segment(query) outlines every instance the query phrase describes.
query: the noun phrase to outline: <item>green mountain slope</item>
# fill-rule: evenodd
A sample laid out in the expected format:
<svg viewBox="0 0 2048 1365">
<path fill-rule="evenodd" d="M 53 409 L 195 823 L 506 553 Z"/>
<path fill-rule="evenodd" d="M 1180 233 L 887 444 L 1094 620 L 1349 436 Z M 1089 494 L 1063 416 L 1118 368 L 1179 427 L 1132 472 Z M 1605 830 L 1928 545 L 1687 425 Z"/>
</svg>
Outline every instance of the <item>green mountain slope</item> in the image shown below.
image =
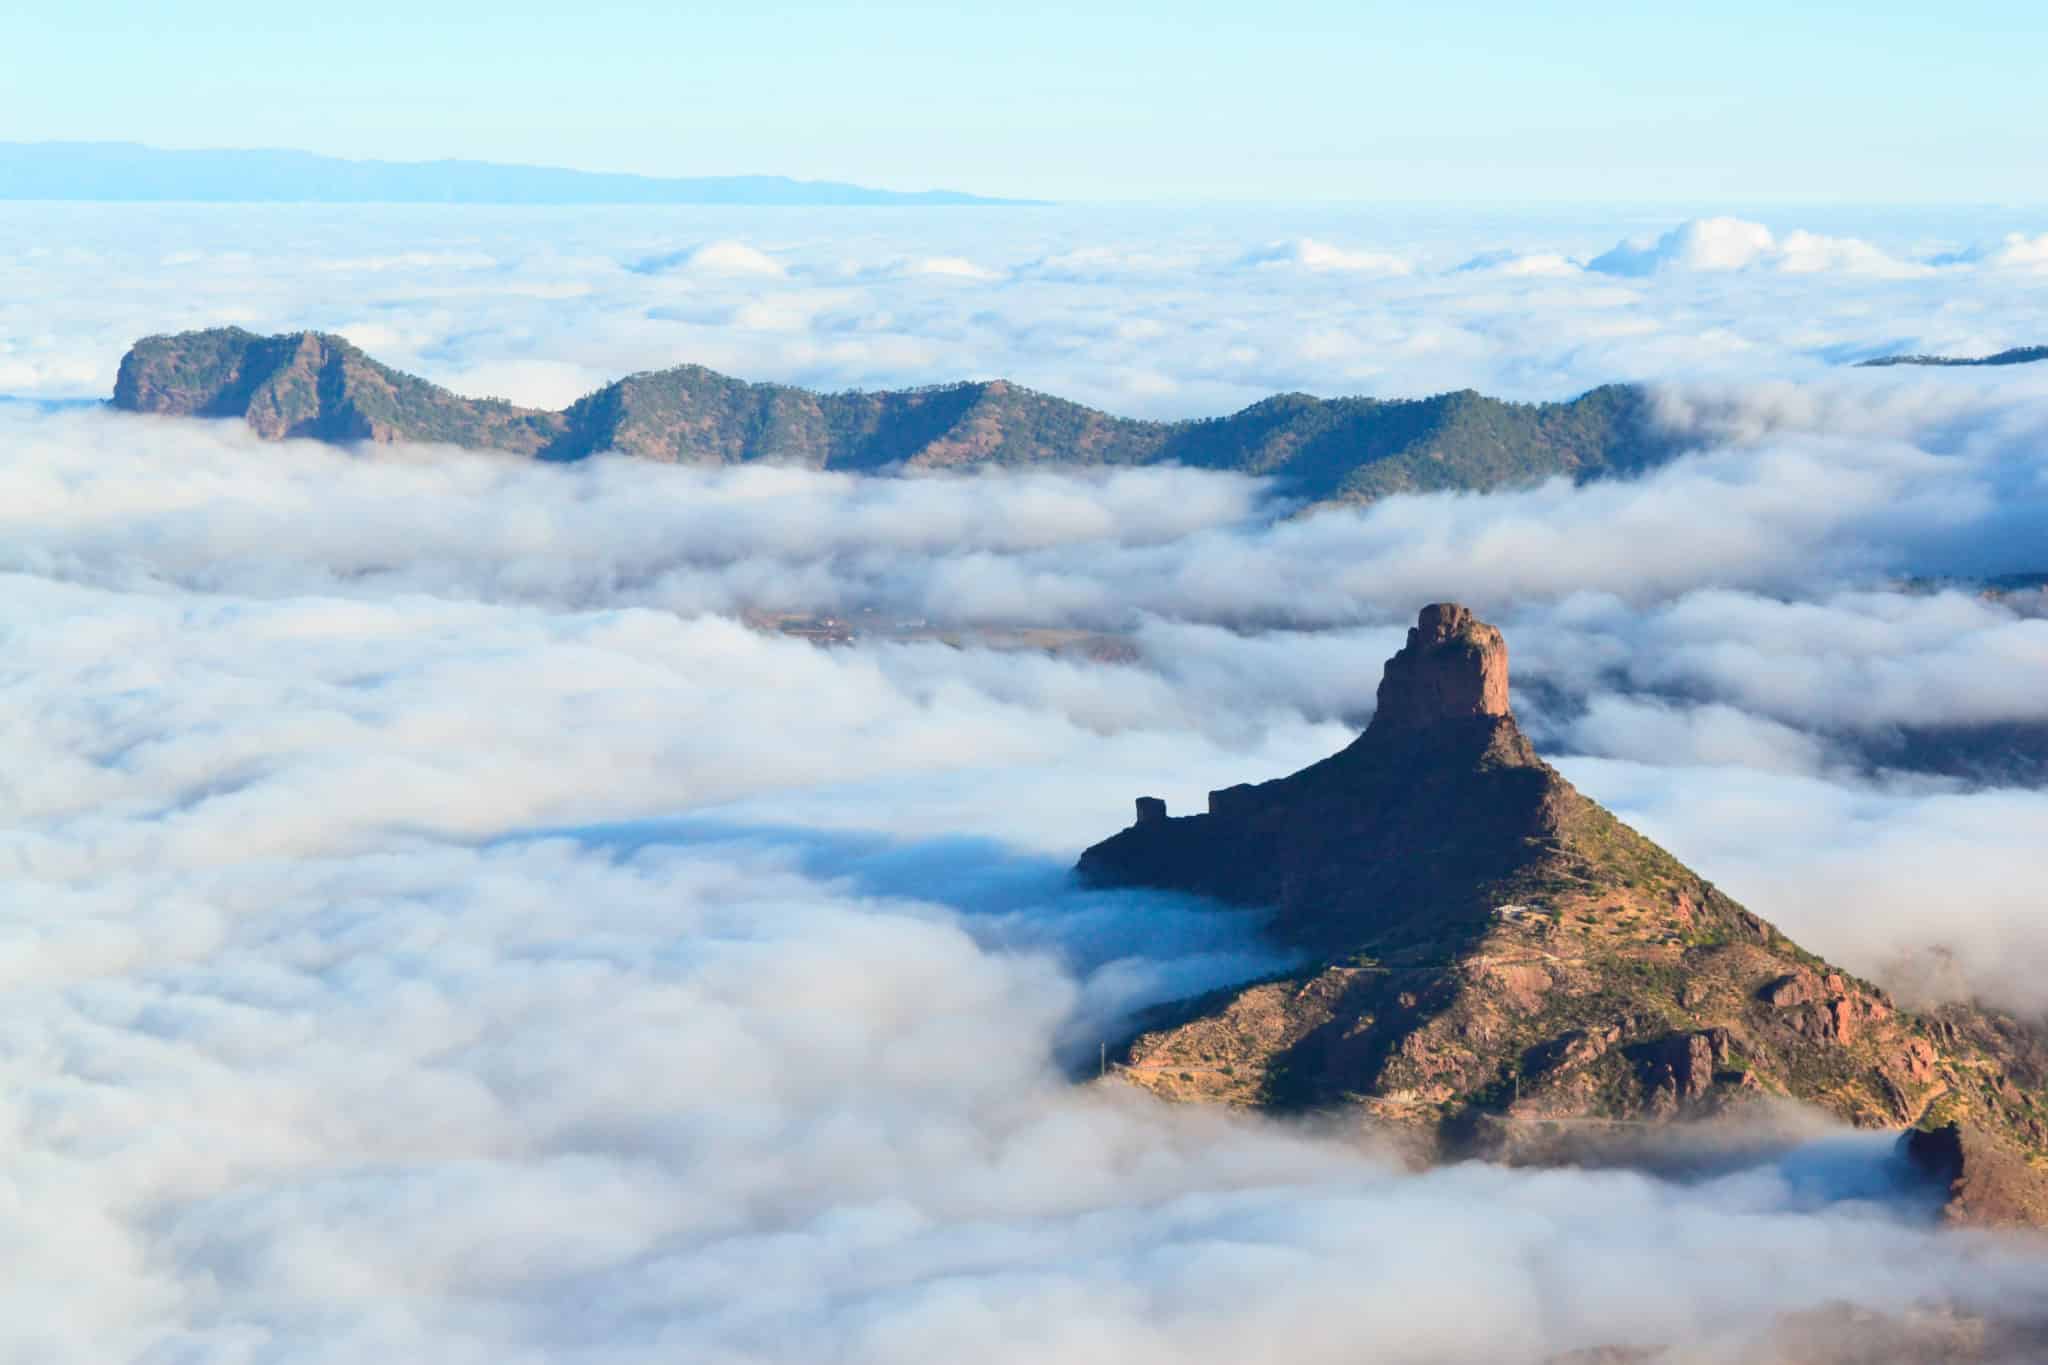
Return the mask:
<svg viewBox="0 0 2048 1365">
<path fill-rule="evenodd" d="M 771 461 L 858 472 L 979 466 L 1068 467 L 1173 464 L 1273 477 L 1287 493 L 1315 502 L 1363 502 L 1396 493 L 1514 486 L 1557 475 L 1583 478 L 1638 470 L 1674 455 L 1676 443 L 1656 429 L 1641 389 L 1607 385 L 1568 402 L 1521 404 L 1463 391 L 1408 401 L 1282 394 L 1222 418 L 1166 423 L 1118 417 L 1000 380 L 906 390 L 823 394 L 783 385 L 749 383 L 691 365 L 627 376 L 554 413 L 464 397 L 380 364 L 340 337 L 315 332 L 268 337 L 230 328 L 144 338 L 123 359 L 113 405 L 135 412 L 244 419 L 265 438 L 304 437 L 329 441 L 434 441 L 567 461 L 606 451 L 673 463 L 724 464 Z"/>
</svg>

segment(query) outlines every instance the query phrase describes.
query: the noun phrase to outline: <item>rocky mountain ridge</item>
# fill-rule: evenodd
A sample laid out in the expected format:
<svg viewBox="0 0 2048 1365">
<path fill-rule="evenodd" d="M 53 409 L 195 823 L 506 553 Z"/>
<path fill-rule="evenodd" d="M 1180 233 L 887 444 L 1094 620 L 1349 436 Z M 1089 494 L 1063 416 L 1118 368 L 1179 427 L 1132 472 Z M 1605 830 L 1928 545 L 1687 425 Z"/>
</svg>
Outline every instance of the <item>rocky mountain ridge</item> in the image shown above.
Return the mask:
<svg viewBox="0 0 2048 1365">
<path fill-rule="evenodd" d="M 1387 668 L 1372 723 L 1347 749 L 1286 778 L 1211 792 L 1206 813 L 1174 818 L 1156 798 L 1139 798 L 1136 824 L 1085 851 L 1077 872 L 1092 885 L 1156 887 L 1208 896 L 1270 913 L 1272 932 L 1307 955 L 1304 969 L 1158 1010 L 1121 1049 L 1119 1076 L 1166 1098 L 1281 1110 L 1352 1109 L 1439 1152 L 1541 1159 L 1602 1139 L 1794 1101 L 1861 1127 L 1955 1129 L 1968 1140 L 1912 1153 L 1929 1171 L 1967 1146 L 2001 1212 L 1971 1211 L 1980 1221 L 2048 1220 L 2048 1081 L 2036 1043 L 2008 1034 L 2003 1022 L 1960 1007 L 1925 1016 L 1900 1008 L 1884 990 L 1809 953 L 1571 786 L 1528 745 L 1509 706 L 1507 647 L 1499 632 L 1454 603 L 1426 607 Z"/>
<path fill-rule="evenodd" d="M 1930 367 L 1958 367 L 2001 366 L 2048 361 L 2048 346 L 2018 347 L 1979 357 L 1957 357 L 1923 354 L 1906 354 L 1882 356 L 1858 362 L 1861 367 L 1917 366 Z"/>
<path fill-rule="evenodd" d="M 301 437 L 333 442 L 431 441 L 560 461 L 610 451 L 670 463 L 721 464 L 773 461 L 862 473 L 970 467 L 1081 467 L 1171 464 L 1273 477 L 1286 492 L 1313 502 L 1362 502 L 1396 493 L 1514 486 L 1557 475 L 1586 478 L 1644 469 L 1677 454 L 1678 444 L 1656 427 L 1645 391 L 1613 384 L 1566 402 L 1521 405 L 1463 391 L 1406 401 L 1279 394 L 1226 417 L 1170 423 L 1118 417 L 997 379 L 895 391 L 819 393 L 782 385 L 748 383 L 693 365 L 626 376 L 558 411 L 523 408 L 499 400 L 466 398 L 378 362 L 341 337 L 312 332 L 263 337 L 234 327 L 143 338 L 123 358 L 112 401 L 123 411 L 242 419 L 266 439 Z"/>
</svg>

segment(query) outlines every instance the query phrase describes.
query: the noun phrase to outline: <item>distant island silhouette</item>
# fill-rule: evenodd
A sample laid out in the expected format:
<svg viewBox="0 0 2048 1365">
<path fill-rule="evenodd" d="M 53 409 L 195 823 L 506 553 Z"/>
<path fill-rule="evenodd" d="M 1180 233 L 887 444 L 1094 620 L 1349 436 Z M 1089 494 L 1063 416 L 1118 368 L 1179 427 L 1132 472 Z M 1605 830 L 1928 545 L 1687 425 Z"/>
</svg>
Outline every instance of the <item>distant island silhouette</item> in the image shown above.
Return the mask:
<svg viewBox="0 0 2048 1365">
<path fill-rule="evenodd" d="M 756 206 L 965 206 L 1033 203 L 944 190 L 894 191 L 840 182 L 799 180 L 781 176 L 658 177 L 467 160 L 405 162 L 346 159 L 284 149 L 172 150 L 134 142 L 0 142 L 0 200 L 135 202 L 245 202 L 519 204 L 686 204 Z"/>
</svg>

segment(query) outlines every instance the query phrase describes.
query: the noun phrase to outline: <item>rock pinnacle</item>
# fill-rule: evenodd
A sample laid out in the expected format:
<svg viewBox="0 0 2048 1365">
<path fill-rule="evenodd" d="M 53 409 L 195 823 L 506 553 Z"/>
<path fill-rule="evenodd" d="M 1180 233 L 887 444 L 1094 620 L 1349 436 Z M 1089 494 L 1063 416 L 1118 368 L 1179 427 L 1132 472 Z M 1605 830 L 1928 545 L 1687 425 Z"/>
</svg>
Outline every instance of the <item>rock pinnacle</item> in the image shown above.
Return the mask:
<svg viewBox="0 0 2048 1365">
<path fill-rule="evenodd" d="M 1403 649 L 1388 661 L 1378 692 L 1378 708 L 1372 723 L 1374 729 L 1419 728 L 1439 721 L 1475 717 L 1502 717 L 1510 715 L 1508 657 L 1504 638 L 1496 628 L 1478 620 L 1467 607 L 1453 603 L 1434 603 L 1422 609 Z"/>
</svg>

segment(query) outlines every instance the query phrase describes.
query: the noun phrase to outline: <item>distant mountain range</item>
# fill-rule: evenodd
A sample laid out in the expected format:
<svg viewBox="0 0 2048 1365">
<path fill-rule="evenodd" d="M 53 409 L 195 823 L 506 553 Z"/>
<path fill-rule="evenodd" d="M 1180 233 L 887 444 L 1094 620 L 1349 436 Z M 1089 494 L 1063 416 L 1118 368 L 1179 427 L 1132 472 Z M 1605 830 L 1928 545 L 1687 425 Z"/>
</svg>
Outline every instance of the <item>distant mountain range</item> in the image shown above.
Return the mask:
<svg viewBox="0 0 2048 1365">
<path fill-rule="evenodd" d="M 2048 346 L 2032 346 L 2010 349 L 1982 357 L 1952 357 L 1920 354 L 1884 356 L 1859 362 L 1862 367 L 1882 367 L 1903 365 L 1940 367 L 2001 366 L 2048 361 Z"/>
<path fill-rule="evenodd" d="M 669 463 L 726 464 L 771 461 L 864 473 L 963 467 L 1072 467 L 1171 464 L 1272 477 L 1287 493 L 1315 502 L 1364 502 L 1392 494 L 1523 485 L 1556 475 L 1584 478 L 1635 471 L 1669 459 L 1680 447 L 1651 421 L 1647 393 L 1629 385 L 1605 385 L 1567 402 L 1519 404 L 1462 391 L 1407 401 L 1280 394 L 1225 417 L 1169 423 L 1118 417 L 998 379 L 907 390 L 824 394 L 776 384 L 753 384 L 692 365 L 627 376 L 558 411 L 522 408 L 500 400 L 467 398 L 381 364 L 339 336 L 310 332 L 264 337 L 236 327 L 143 338 L 122 360 L 112 404 L 128 411 L 242 419 L 266 438 L 304 437 L 332 442 L 423 441 L 569 461 L 607 450 Z"/>
<path fill-rule="evenodd" d="M 663 204 L 831 206 L 886 205 L 958 206 L 1027 203 L 942 190 L 899 192 L 844 183 L 759 175 L 669 178 L 461 160 L 406 162 L 342 159 L 298 151 L 258 149 L 170 150 L 123 142 L 0 142 L 0 200 L 511 204 Z"/>
</svg>

